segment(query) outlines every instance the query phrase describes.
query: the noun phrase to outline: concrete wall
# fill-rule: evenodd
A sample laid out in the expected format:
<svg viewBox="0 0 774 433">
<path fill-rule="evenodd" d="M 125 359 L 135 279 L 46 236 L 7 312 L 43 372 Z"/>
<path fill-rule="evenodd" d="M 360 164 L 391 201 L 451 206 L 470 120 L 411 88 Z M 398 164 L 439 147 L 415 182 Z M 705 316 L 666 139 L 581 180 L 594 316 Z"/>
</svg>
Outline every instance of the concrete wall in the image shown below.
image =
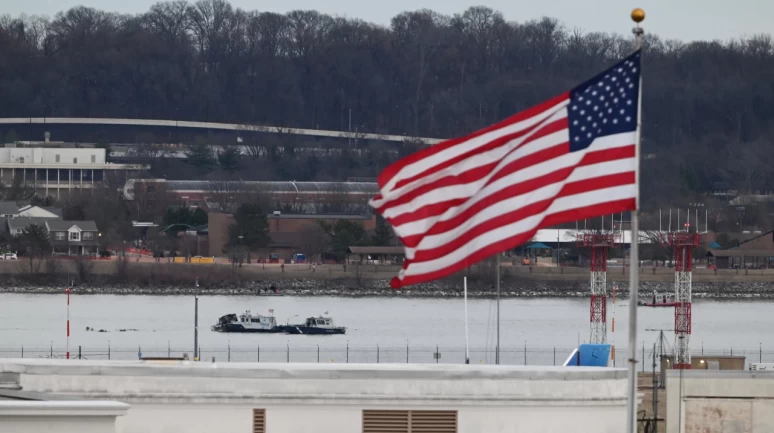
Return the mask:
<svg viewBox="0 0 774 433">
<path fill-rule="evenodd" d="M 666 391 L 667 407 L 667 433 L 768 433 L 774 431 L 774 372 L 726 371 L 681 371 L 672 370 L 667 373 Z"/>
<path fill-rule="evenodd" d="M 111 433 L 116 432 L 116 418 L 126 415 L 129 406 L 122 403 L 106 401 L 34 401 L 9 400 L 0 402 L 0 432 L 7 433 L 35 433 L 46 432 L 69 433 Z"/>
<path fill-rule="evenodd" d="M 85 399 L 110 399 L 132 404 L 128 416 L 117 423 L 119 433 L 215 432 L 251 432 L 252 409 L 266 409 L 267 433 L 362 433 L 362 409 L 458 410 L 459 433 L 541 432 L 618 433 L 625 431 L 626 405 L 626 371 L 622 369 L 459 365 L 267 364 L 232 364 L 186 363 L 163 365 L 129 361 L 124 362 L 44 360 L 6 360 L 0 366 L 0 371 L 20 372 L 20 383 L 24 390 L 62 394 Z"/>
</svg>

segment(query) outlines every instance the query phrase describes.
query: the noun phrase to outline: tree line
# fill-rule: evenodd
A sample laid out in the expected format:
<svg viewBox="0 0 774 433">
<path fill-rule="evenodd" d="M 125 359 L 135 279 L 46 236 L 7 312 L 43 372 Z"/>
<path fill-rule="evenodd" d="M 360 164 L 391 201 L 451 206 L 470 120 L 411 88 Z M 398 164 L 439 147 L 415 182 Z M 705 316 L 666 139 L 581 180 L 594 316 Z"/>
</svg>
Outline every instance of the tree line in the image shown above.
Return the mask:
<svg viewBox="0 0 774 433">
<path fill-rule="evenodd" d="M 631 37 L 568 28 L 550 17 L 524 22 L 512 22 L 491 8 L 476 6 L 449 17 L 426 9 L 400 13 L 386 26 L 301 9 L 284 14 L 241 10 L 222 0 L 204 0 L 192 3 L 181 0 L 156 4 L 143 14 L 125 15 L 83 7 L 63 11 L 52 18 L 32 16 L 0 17 L 0 117 L 47 116 L 157 118 L 344 130 L 352 130 L 413 136 L 450 137 L 473 131 L 566 90 L 632 51 Z M 774 51 L 770 35 L 758 35 L 737 40 L 684 43 L 648 34 L 645 42 L 643 108 L 643 194 L 646 205 L 681 204 L 717 187 L 748 192 L 774 190 L 774 173 L 766 162 L 774 155 L 769 136 L 774 114 L 774 89 L 770 72 L 774 66 Z M 328 159 L 312 155 L 242 156 L 224 154 L 219 163 L 232 172 L 239 166 L 238 159 L 282 161 L 261 162 L 273 176 L 291 179 L 310 171 L 321 178 L 372 175 L 398 156 L 371 150 L 354 158 L 346 155 Z M 220 170 L 217 161 L 207 160 L 205 169 Z"/>
</svg>

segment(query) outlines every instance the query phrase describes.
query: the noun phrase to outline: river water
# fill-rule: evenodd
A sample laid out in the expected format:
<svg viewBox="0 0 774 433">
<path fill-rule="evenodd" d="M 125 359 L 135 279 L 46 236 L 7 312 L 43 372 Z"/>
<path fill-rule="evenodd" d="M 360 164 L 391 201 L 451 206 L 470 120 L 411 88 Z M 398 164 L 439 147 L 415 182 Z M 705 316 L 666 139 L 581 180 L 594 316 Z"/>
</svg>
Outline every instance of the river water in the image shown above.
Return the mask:
<svg viewBox="0 0 774 433">
<path fill-rule="evenodd" d="M 216 358 L 220 362 L 230 361 L 375 362 L 425 362 L 464 362 L 464 302 L 458 299 L 295 297 L 258 297 L 202 296 L 199 300 L 199 337 L 202 359 Z M 193 355 L 194 297 L 166 296 L 72 295 L 69 312 L 71 322 L 70 353 L 91 359 L 136 359 L 140 350 L 144 356 Z M 577 344 L 589 338 L 589 301 L 585 299 L 505 299 L 501 301 L 501 362 L 509 364 L 561 364 Z M 693 354 L 746 354 L 749 361 L 774 362 L 774 340 L 770 331 L 774 326 L 774 301 L 736 302 L 700 300 L 693 304 Z M 63 357 L 67 346 L 66 331 L 67 308 L 65 295 L 0 294 L 0 357 L 27 357 Z M 248 309 L 265 315 L 273 308 L 278 321 L 297 323 L 308 317 L 329 312 L 337 325 L 348 327 L 346 335 L 318 336 L 271 334 L 224 334 L 211 331 L 210 326 L 226 313 L 241 313 Z M 495 300 L 469 300 L 470 363 L 495 363 L 496 313 Z M 669 349 L 674 345 L 674 310 L 670 308 L 639 308 L 638 351 L 640 358 L 643 344 L 648 357 L 663 328 Z M 625 359 L 629 300 L 620 300 L 615 305 L 616 333 L 608 326 L 609 340 L 615 339 L 619 360 Z M 613 305 L 608 303 L 608 321 L 613 316 Z M 86 331 L 87 326 L 98 331 Z"/>
</svg>

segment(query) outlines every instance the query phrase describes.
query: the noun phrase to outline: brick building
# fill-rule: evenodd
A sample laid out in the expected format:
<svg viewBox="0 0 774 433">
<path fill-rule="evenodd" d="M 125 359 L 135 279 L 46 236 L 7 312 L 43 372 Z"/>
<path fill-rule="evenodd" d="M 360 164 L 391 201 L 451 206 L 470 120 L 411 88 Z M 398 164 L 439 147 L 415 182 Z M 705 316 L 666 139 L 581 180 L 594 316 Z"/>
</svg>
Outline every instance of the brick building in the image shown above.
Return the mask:
<svg viewBox="0 0 774 433">
<path fill-rule="evenodd" d="M 318 221 L 324 221 L 329 224 L 334 224 L 342 219 L 360 222 L 366 230 L 370 232 L 376 228 L 376 215 L 324 215 L 302 214 L 275 214 L 267 215 L 271 240 L 269 247 L 251 252 L 253 258 L 267 258 L 272 254 L 277 254 L 280 260 L 289 261 L 295 253 L 302 253 L 308 255 L 315 255 L 323 246 L 324 242 Z M 224 256 L 224 251 L 228 241 L 228 227 L 234 223 L 233 215 L 224 213 L 210 212 L 208 218 L 209 255 L 218 256 Z"/>
</svg>

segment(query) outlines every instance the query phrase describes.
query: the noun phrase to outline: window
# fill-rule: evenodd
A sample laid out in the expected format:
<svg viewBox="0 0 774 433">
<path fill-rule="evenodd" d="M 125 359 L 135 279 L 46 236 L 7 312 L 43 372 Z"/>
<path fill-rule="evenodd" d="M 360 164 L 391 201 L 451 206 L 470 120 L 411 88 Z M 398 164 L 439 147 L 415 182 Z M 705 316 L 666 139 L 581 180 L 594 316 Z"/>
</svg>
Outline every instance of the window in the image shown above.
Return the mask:
<svg viewBox="0 0 774 433">
<path fill-rule="evenodd" d="M 55 157 L 55 162 L 58 163 L 60 162 L 60 156 L 58 153 Z"/>
<path fill-rule="evenodd" d="M 91 155 L 91 161 L 92 163 L 96 163 L 96 155 Z"/>
<path fill-rule="evenodd" d="M 91 232 L 83 232 L 82 234 L 82 238 L 85 242 L 86 241 L 94 240 L 94 234 Z"/>
<path fill-rule="evenodd" d="M 70 241 L 79 241 L 80 239 L 80 233 L 76 231 L 72 231 L 74 232 L 70 232 Z"/>
<path fill-rule="evenodd" d="M 265 409 L 253 409 L 253 433 L 266 433 L 266 416 Z"/>
<path fill-rule="evenodd" d="M 76 164 L 77 164 L 78 160 L 77 162 L 77 158 L 73 158 L 73 163 Z"/>
<path fill-rule="evenodd" d="M 381 410 L 363 410 L 363 433 L 381 433 L 385 432 L 398 433 L 418 433 L 422 432 L 445 433 L 457 433 L 457 411 L 435 411 Z"/>
<path fill-rule="evenodd" d="M 56 232 L 55 237 L 57 241 L 62 241 L 66 240 L 66 237 L 65 232 Z"/>
</svg>

